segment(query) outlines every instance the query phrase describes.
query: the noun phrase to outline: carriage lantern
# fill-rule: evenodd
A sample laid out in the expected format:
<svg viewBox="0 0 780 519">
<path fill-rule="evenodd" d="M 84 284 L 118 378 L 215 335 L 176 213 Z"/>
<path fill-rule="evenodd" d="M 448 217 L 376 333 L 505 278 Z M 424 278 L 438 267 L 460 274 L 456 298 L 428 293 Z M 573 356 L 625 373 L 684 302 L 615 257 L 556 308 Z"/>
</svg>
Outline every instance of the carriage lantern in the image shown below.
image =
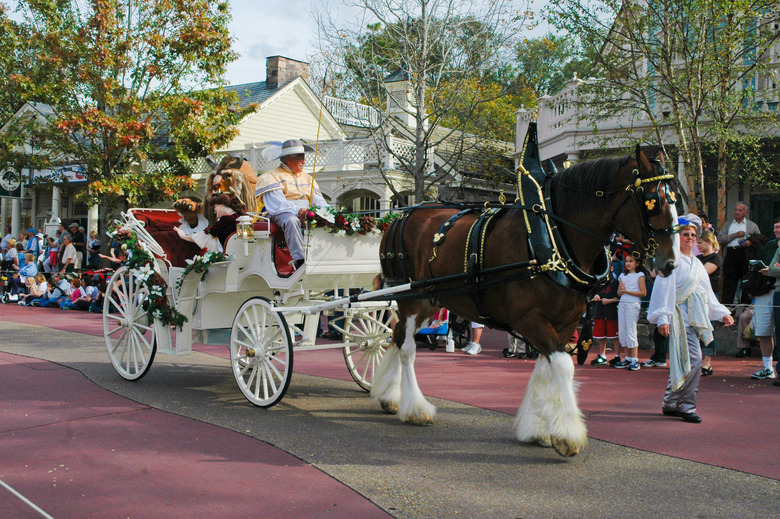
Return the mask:
<svg viewBox="0 0 780 519">
<path fill-rule="evenodd" d="M 236 227 L 236 233 L 239 239 L 245 240 L 253 243 L 255 239 L 253 222 L 251 217 L 247 215 L 243 215 L 238 217 Z"/>
<path fill-rule="evenodd" d="M 247 215 L 238 216 L 236 227 L 236 234 L 239 239 L 243 241 L 244 245 L 244 252 L 245 256 L 249 254 L 248 244 L 254 242 L 255 238 L 253 222 L 251 217 Z"/>
</svg>

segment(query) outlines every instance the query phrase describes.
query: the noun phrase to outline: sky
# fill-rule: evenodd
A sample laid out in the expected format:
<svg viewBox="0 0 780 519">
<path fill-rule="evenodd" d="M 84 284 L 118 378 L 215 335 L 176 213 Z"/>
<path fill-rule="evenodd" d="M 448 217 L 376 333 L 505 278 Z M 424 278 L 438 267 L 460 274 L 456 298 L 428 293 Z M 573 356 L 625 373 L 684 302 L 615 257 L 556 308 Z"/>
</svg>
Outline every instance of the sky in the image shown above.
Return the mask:
<svg viewBox="0 0 780 519">
<path fill-rule="evenodd" d="M 265 80 L 265 61 L 268 56 L 280 55 L 300 61 L 308 61 L 318 51 L 317 25 L 313 13 L 313 8 L 320 8 L 323 0 L 229 0 L 233 15 L 231 30 L 234 40 L 233 49 L 240 54 L 240 58 L 228 66 L 226 77 L 230 85 L 235 85 Z M 328 0 L 330 5 L 337 6 L 339 19 L 347 19 L 351 16 L 357 16 L 359 12 L 344 7 L 339 0 Z M 546 2 L 542 0 L 535 0 L 536 11 Z M 522 0 L 515 0 L 518 6 L 523 4 Z"/>
</svg>

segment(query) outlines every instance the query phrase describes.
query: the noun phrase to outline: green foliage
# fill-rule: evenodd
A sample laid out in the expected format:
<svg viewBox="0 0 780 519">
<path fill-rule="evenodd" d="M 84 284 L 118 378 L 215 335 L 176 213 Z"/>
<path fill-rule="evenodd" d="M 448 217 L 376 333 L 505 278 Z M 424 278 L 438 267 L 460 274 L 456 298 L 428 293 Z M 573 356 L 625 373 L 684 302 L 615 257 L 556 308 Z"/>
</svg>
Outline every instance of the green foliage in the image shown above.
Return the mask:
<svg viewBox="0 0 780 519">
<path fill-rule="evenodd" d="M 1 38 L 15 52 L 8 83 L 20 100 L 50 108 L 39 121 L 16 121 L 10 132 L 36 144 L 37 160 L 53 165 L 77 162 L 85 167 L 90 183 L 99 182 L 92 193 L 121 190 L 126 196 L 152 204 L 177 197 L 176 187 L 186 185 L 184 178 L 192 173 L 193 158 L 205 156 L 226 143 L 235 135 L 235 124 L 255 107 L 237 110 L 237 96 L 222 89 L 209 87 L 222 81 L 226 65 L 235 58 L 228 32 L 229 12 L 226 0 L 95 0 L 87 3 L 76 0 L 40 1 L 20 1 L 20 22 L 7 22 L 8 31 Z M 126 190 L 139 179 L 146 191 L 135 196 Z M 158 179 L 141 179 L 133 171 L 140 166 L 149 169 L 147 175 Z"/>
<path fill-rule="evenodd" d="M 561 36 L 549 33 L 541 37 L 535 38 L 527 38 L 518 43 L 516 48 L 517 62 L 516 78 L 517 92 L 533 98 L 548 94 L 555 94 L 563 89 L 566 82 L 574 77 L 575 73 L 581 76 L 591 74 L 591 67 L 589 59 L 583 55 L 575 39 L 570 35 Z"/>
<path fill-rule="evenodd" d="M 548 21 L 576 36 L 598 72 L 598 80 L 585 84 L 580 91 L 580 114 L 587 114 L 595 128 L 602 121 L 619 119 L 647 121 L 648 136 L 663 144 L 671 139 L 681 154 L 685 168 L 692 211 L 704 209 L 704 153 L 717 154 L 720 197 L 725 196 L 726 182 L 736 180 L 729 154 L 741 149 L 741 160 L 748 160 L 748 148 L 757 151 L 760 138 L 767 134 L 767 127 L 776 126 L 778 112 L 755 110 L 761 97 L 775 99 L 776 89 L 758 85 L 758 78 L 773 78 L 774 64 L 767 59 L 780 36 L 775 17 L 776 2 L 768 0 L 659 0 L 639 3 L 614 0 L 563 0 L 548 5 Z"/>
</svg>

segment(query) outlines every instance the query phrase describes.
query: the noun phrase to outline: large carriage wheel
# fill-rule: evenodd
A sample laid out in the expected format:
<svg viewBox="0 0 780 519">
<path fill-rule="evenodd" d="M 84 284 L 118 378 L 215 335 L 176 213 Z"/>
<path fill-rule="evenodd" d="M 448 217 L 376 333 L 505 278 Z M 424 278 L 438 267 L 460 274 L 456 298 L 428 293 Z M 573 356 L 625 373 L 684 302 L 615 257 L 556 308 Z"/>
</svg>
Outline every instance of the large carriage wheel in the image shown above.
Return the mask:
<svg viewBox="0 0 780 519">
<path fill-rule="evenodd" d="M 230 340 L 230 351 L 232 371 L 239 387 L 246 398 L 255 405 L 266 408 L 275 405 L 284 395 L 290 383 L 293 365 L 293 356 L 292 343 L 286 320 L 280 313 L 272 311 L 270 301 L 261 297 L 256 297 L 246 301 L 238 311 L 233 323 Z"/>
<path fill-rule="evenodd" d="M 380 362 L 390 342 L 393 330 L 393 325 L 397 319 L 396 310 L 391 308 L 384 308 L 366 311 L 358 311 L 351 317 L 346 319 L 343 329 L 344 342 L 357 344 L 344 345 L 343 352 L 349 373 L 358 385 L 366 391 L 370 391 L 373 379 Z"/>
<path fill-rule="evenodd" d="M 114 273 L 107 286 L 103 306 L 103 321 L 104 335 L 109 357 L 115 369 L 123 378 L 133 381 L 141 379 L 151 367 L 156 351 L 156 343 L 152 320 L 146 311 L 149 297 L 147 288 L 124 265 Z"/>
</svg>

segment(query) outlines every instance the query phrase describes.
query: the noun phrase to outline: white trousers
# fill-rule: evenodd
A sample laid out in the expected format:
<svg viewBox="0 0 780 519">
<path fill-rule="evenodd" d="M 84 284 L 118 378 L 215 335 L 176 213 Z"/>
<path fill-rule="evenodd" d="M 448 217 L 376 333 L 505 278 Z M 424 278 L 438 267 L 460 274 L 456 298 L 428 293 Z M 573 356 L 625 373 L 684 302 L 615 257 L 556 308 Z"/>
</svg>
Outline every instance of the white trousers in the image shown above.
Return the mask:
<svg viewBox="0 0 780 519">
<path fill-rule="evenodd" d="M 618 306 L 618 335 L 621 346 L 625 348 L 638 348 L 637 330 L 637 326 L 640 310 L 640 302 L 620 302 Z"/>
</svg>

